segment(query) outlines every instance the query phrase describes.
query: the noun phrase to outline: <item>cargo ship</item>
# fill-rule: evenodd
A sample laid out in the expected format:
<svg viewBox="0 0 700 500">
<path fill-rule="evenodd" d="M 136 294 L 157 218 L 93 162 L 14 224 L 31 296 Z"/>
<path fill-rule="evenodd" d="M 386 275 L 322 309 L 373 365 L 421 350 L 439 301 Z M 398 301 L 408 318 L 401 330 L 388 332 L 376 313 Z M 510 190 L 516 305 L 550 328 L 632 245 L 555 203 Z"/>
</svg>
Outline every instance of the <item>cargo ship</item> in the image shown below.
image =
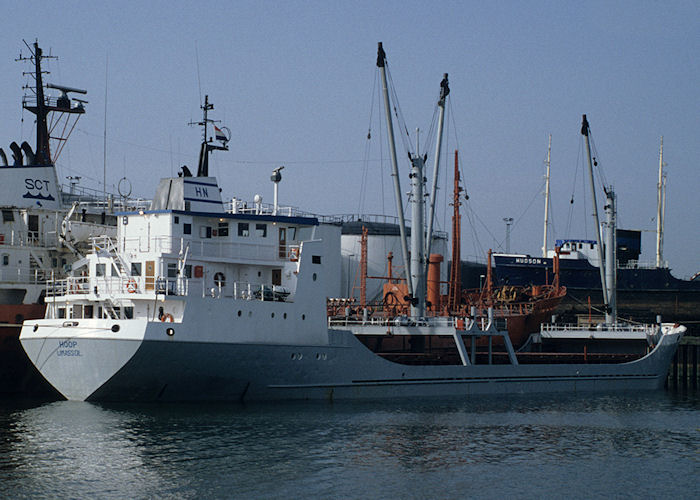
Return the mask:
<svg viewBox="0 0 700 500">
<path fill-rule="evenodd" d="M 486 317 L 430 317 L 425 269 L 432 235 L 423 226 L 425 155 L 409 152 L 413 206 L 410 264 L 404 275 L 410 311 L 393 317 L 327 318 L 326 305 L 330 290 L 336 290 L 340 274 L 340 225 L 280 209 L 238 212 L 225 210 L 216 178 L 208 175 L 206 155 L 212 150 L 206 131 L 208 107 L 203 105 L 205 130 L 197 175 L 161 179 L 150 209 L 121 213 L 116 241 L 106 237 L 93 239 L 92 251 L 75 264 L 70 276 L 47 283 L 47 310 L 44 319 L 25 320 L 19 340 L 33 363 L 62 396 L 71 400 L 108 401 L 214 401 L 380 399 L 546 392 L 587 392 L 662 389 L 670 363 L 686 328 L 672 323 L 620 328 L 599 335 L 591 330 L 582 342 L 583 351 L 548 351 L 544 341 L 536 348 L 515 353 L 508 333 L 488 310 Z M 389 106 L 384 50 L 380 43 L 377 57 L 387 111 Z M 396 198 L 402 247 L 406 240 L 401 197 Z M 393 136 L 390 132 L 393 170 L 398 172 Z M 442 124 L 445 92 L 443 86 L 438 104 Z M 493 340 L 501 338 L 505 351 L 495 352 Z M 400 193 L 399 175 L 395 175 L 395 189 Z M 435 153 L 436 171 L 440 155 Z"/>
<path fill-rule="evenodd" d="M 617 258 L 617 301 L 620 315 L 642 322 L 655 321 L 658 314 L 666 321 L 689 322 L 689 327 L 699 320 L 700 302 L 700 272 L 689 279 L 675 278 L 663 256 L 663 240 L 665 205 L 665 180 L 662 137 L 659 155 L 659 174 L 657 203 L 656 260 L 652 263 L 646 263 L 640 260 L 641 250 L 641 230 L 617 229 L 615 243 Z M 516 253 L 497 253 L 493 255 L 494 270 L 497 282 L 501 285 L 541 285 L 551 283 L 554 255 L 559 257 L 559 283 L 567 288 L 567 296 L 557 309 L 557 313 L 569 319 L 579 315 L 587 315 L 594 311 L 601 311 L 603 303 L 597 241 L 588 239 L 557 239 L 554 248 L 543 251 L 541 256 Z M 543 248 L 547 249 L 547 230 L 548 196 L 545 198 L 545 227 Z M 550 192 L 547 184 L 546 196 Z M 700 329 L 700 323 L 694 329 Z"/>
</svg>

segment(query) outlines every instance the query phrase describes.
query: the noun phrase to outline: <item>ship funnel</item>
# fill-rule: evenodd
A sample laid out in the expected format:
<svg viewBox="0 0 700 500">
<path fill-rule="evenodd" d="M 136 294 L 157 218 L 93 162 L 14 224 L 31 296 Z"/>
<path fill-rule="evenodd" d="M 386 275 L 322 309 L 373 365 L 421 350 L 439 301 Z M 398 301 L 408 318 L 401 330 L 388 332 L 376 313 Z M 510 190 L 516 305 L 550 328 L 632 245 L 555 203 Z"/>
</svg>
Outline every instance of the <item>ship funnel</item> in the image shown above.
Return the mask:
<svg viewBox="0 0 700 500">
<path fill-rule="evenodd" d="M 3 149 L 1 147 L 0 150 L 0 166 L 8 166 L 7 158 L 5 153 Z"/>
<path fill-rule="evenodd" d="M 22 159 L 23 157 L 22 152 L 20 148 L 15 141 L 10 144 L 10 149 L 12 150 L 13 154 L 13 166 L 22 166 Z"/>
<path fill-rule="evenodd" d="M 24 141 L 21 145 L 21 148 L 24 153 L 26 161 L 25 165 L 34 165 L 35 160 L 35 156 L 30 145 L 29 146 L 28 142 Z"/>
</svg>

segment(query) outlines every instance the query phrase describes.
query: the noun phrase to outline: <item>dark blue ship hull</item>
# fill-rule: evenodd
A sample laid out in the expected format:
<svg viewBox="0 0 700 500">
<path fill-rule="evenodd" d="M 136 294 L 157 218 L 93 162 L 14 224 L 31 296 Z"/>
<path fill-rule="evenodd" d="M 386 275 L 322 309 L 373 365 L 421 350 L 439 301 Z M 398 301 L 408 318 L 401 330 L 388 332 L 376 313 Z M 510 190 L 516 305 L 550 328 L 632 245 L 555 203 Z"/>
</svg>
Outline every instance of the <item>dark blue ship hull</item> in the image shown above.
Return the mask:
<svg viewBox="0 0 700 500">
<path fill-rule="evenodd" d="M 667 268 L 625 268 L 617 270 L 617 295 L 618 311 L 622 315 L 643 321 L 654 321 L 657 315 L 661 315 L 665 321 L 679 321 L 692 322 L 700 319 L 700 279 L 682 280 L 675 278 Z M 567 287 L 567 296 L 560 305 L 558 313 L 584 314 L 588 312 L 589 302 L 594 309 L 602 304 L 602 295 L 599 269 L 583 259 L 560 259 L 560 284 Z M 499 285 L 518 285 L 522 286 L 551 283 L 553 278 L 553 264 L 551 258 L 547 258 L 517 255 L 494 255 L 494 274 Z"/>
</svg>

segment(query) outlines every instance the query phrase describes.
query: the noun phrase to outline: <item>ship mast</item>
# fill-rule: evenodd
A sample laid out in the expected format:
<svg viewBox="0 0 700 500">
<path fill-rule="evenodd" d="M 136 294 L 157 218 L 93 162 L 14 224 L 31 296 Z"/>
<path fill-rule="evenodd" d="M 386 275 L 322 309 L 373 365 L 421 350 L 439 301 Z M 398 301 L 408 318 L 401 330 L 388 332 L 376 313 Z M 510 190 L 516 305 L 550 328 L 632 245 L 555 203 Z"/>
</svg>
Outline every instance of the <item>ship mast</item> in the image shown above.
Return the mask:
<svg viewBox="0 0 700 500">
<path fill-rule="evenodd" d="M 410 156 L 411 170 L 409 177 L 411 181 L 411 190 L 410 201 L 412 205 L 411 236 L 410 273 L 413 286 L 413 293 L 411 297 L 411 317 L 425 317 L 426 281 L 425 264 L 427 259 L 424 242 L 424 174 L 423 169 L 426 158 L 419 155 L 418 133 L 416 133 L 416 154 Z"/>
<path fill-rule="evenodd" d="M 597 205 L 595 187 L 593 173 L 593 164 L 590 146 L 589 131 L 589 124 L 584 113 L 582 120 L 581 134 L 584 135 L 589 169 L 589 178 L 591 191 L 597 243 L 597 250 L 602 289 L 603 301 L 606 312 L 606 323 L 609 315 L 609 304 L 608 291 L 606 285 L 606 275 L 604 265 L 603 249 Z"/>
<path fill-rule="evenodd" d="M 548 231 L 549 220 L 548 220 L 550 197 L 550 170 L 551 148 L 551 141 L 552 137 L 550 133 L 549 136 L 546 164 L 545 202 L 544 217 L 544 232 L 542 252 L 543 259 L 547 257 Z"/>
<path fill-rule="evenodd" d="M 445 100 L 450 91 L 448 83 L 448 75 L 446 72 L 440 85 L 441 87 L 438 105 L 440 109 L 439 114 L 438 127 L 436 143 L 436 148 L 433 172 L 428 221 L 428 226 L 425 247 L 426 248 L 425 255 L 430 257 L 433 231 L 436 197 L 442 139 L 443 135 L 445 108 Z M 426 275 L 427 271 L 427 259 L 426 259 Z"/>
<path fill-rule="evenodd" d="M 606 309 L 606 324 L 615 324 L 617 317 L 616 288 L 617 276 L 617 248 L 616 229 L 617 225 L 616 218 L 617 214 L 616 207 L 616 196 L 612 187 L 608 186 L 605 191 L 607 200 L 605 205 L 606 217 L 606 227 L 605 264 L 606 282 L 602 286 L 607 286 L 608 306 Z"/>
<path fill-rule="evenodd" d="M 219 150 L 228 151 L 227 144 L 230 138 L 230 132 L 228 136 L 219 136 L 217 130 L 216 138 L 223 144 L 213 144 L 214 139 L 208 136 L 208 124 L 220 123 L 220 120 L 212 120 L 208 118 L 208 111 L 213 110 L 215 106 L 208 101 L 208 95 L 205 95 L 205 101 L 201 108 L 203 111 L 203 120 L 199 122 L 190 122 L 189 125 L 198 125 L 203 127 L 203 138 L 200 151 L 197 177 L 209 177 L 208 166 L 209 153 L 214 150 Z M 224 126 L 222 129 L 227 130 Z"/>
<path fill-rule="evenodd" d="M 74 93 L 87 94 L 85 90 L 47 83 L 47 88 L 56 89 L 62 93 L 58 98 L 46 97 L 44 92 L 43 75 L 49 73 L 41 69 L 41 63 L 43 59 L 58 59 L 54 55 L 44 55 L 36 40 L 31 47 L 25 40 L 26 47 L 31 51 L 29 57 L 19 56 L 16 61 L 31 61 L 34 65 L 34 72 L 24 72 L 25 75 L 32 75 L 34 79 L 34 87 L 27 85 L 25 89 L 33 90 L 34 94 L 25 95 L 22 104 L 24 108 L 36 115 L 36 149 L 32 163 L 37 166 L 49 166 L 54 165 L 72 131 L 81 115 L 85 113 L 84 105 L 87 101 L 79 99 L 72 99 L 68 97 L 68 93 Z M 50 138 L 58 141 L 55 156 L 51 157 Z M 57 113 L 59 118 L 51 120 L 51 130 L 48 124 L 47 117 L 50 112 Z M 56 129 L 59 134 L 52 137 L 51 133 Z M 74 122 L 70 125 L 71 115 L 75 116 Z M 76 101 L 78 103 L 73 106 L 72 101 Z"/>
<path fill-rule="evenodd" d="M 378 43 L 377 67 L 379 67 L 382 83 L 386 118 L 392 165 L 392 175 L 394 182 L 395 194 L 400 234 L 402 257 L 407 272 L 405 272 L 408 295 L 412 297 L 414 288 L 410 274 L 408 271 L 408 251 L 406 239 L 406 233 L 401 191 L 393 127 L 386 74 L 386 55 L 383 49 L 382 42 Z"/>
<path fill-rule="evenodd" d="M 657 226 L 656 257 L 656 267 L 658 268 L 663 267 L 663 239 L 665 211 L 665 191 L 666 179 L 662 169 L 666 165 L 663 160 L 663 135 L 660 140 L 659 159 L 659 167 L 657 189 Z"/>
<path fill-rule="evenodd" d="M 458 164 L 458 151 L 455 149 L 454 176 L 453 199 L 452 234 L 452 253 L 451 257 L 452 263 L 450 271 L 450 278 L 448 294 L 448 311 L 452 312 L 457 310 L 459 303 L 459 298 L 461 290 L 461 236 L 460 193 L 462 189 L 460 186 L 460 176 Z"/>
<path fill-rule="evenodd" d="M 410 271 L 406 273 L 408 294 L 411 305 L 411 317 L 424 317 L 426 312 L 426 305 L 427 283 L 426 279 L 431 235 L 434 216 L 435 184 L 437 180 L 444 119 L 444 107 L 445 99 L 449 92 L 447 74 L 444 74 L 438 104 L 441 108 L 436 149 L 436 159 L 434 165 L 434 173 L 428 235 L 425 230 L 425 208 L 424 189 L 426 181 L 424 174 L 424 168 L 427 158 L 427 154 L 421 155 L 419 151 L 418 134 L 416 132 L 416 154 L 408 154 L 411 165 L 411 170 L 409 176 L 411 183 L 410 201 L 412 205 Z M 401 193 L 399 180 L 392 121 L 386 74 L 386 55 L 379 41 L 377 63 L 381 74 L 388 134 L 390 145 L 395 192 L 401 237 L 402 251 L 405 264 L 409 258 L 405 235 L 405 223 L 403 213 Z"/>
<path fill-rule="evenodd" d="M 51 164 L 50 148 L 48 136 L 47 119 L 47 115 L 43 85 L 43 80 L 41 66 L 41 61 L 44 57 L 48 58 L 52 56 L 43 56 L 43 51 L 35 41 L 33 57 L 35 65 L 36 99 L 36 109 L 35 113 L 37 118 L 37 131 L 35 162 L 39 165 L 47 165 Z"/>
</svg>

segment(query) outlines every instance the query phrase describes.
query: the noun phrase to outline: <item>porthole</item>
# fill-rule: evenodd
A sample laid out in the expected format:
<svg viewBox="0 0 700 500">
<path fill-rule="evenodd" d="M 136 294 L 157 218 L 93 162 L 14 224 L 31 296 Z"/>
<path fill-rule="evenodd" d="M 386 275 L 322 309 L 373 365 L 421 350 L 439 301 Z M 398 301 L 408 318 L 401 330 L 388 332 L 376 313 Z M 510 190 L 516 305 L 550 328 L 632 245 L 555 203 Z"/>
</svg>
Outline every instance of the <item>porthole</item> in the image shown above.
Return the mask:
<svg viewBox="0 0 700 500">
<path fill-rule="evenodd" d="M 317 274 L 315 273 L 313 273 L 312 277 L 313 281 L 316 281 L 317 279 Z"/>
<path fill-rule="evenodd" d="M 166 329 L 166 334 L 171 337 L 174 336 L 174 328 L 171 327 Z"/>
<path fill-rule="evenodd" d="M 237 315 L 240 317 L 242 315 L 242 311 L 240 310 L 238 310 Z"/>
<path fill-rule="evenodd" d="M 274 318 L 275 317 L 275 313 L 273 311 L 271 314 L 271 318 Z"/>
<path fill-rule="evenodd" d="M 287 314 L 286 311 L 283 315 L 283 319 L 287 319 Z"/>
<path fill-rule="evenodd" d="M 302 320 L 305 320 L 305 314 L 302 314 Z"/>
</svg>

